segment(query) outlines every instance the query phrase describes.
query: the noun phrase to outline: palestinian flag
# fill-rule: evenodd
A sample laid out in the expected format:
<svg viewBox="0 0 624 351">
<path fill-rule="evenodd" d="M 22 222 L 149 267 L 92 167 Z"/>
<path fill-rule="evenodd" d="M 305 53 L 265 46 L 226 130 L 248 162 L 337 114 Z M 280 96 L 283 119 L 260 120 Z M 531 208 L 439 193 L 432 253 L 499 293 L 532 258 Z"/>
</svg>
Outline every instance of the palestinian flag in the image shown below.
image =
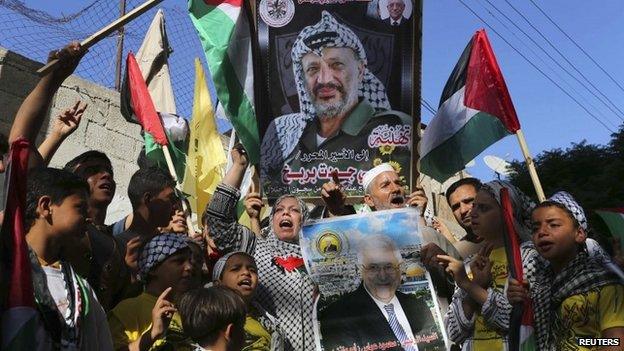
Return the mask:
<svg viewBox="0 0 624 351">
<path fill-rule="evenodd" d="M 145 143 L 145 153 L 147 158 L 164 170 L 168 170 L 164 152 L 163 146 L 167 146 L 175 168 L 178 181 L 183 180 L 186 156 L 185 153 L 174 145 L 165 131 L 160 115 L 157 112 L 138 64 L 133 54 L 129 53 L 127 57 L 126 68 L 126 72 L 121 94 L 121 112 L 127 120 L 135 120 L 143 127 L 143 135 Z"/>
<path fill-rule="evenodd" d="M 2 313 L 1 350 L 33 350 L 37 348 L 35 335 L 37 314 L 31 277 L 31 267 L 28 255 L 28 247 L 25 239 L 24 218 L 29 149 L 29 142 L 24 139 L 17 139 L 11 146 L 6 176 L 5 193 L 5 209 L 1 235 L 1 247 L 0 254 L 2 269 Z M 4 285 L 9 282 L 8 287 Z"/>
<path fill-rule="evenodd" d="M 484 29 L 476 32 L 462 54 L 445 86 L 436 115 L 425 129 L 421 144 L 421 152 L 420 171 L 442 183 L 464 167 L 467 163 L 496 141 L 520 129 L 520 125 L 503 77 Z"/>
<path fill-rule="evenodd" d="M 205 53 L 219 101 L 222 105 L 226 115 L 232 124 L 241 142 L 244 146 L 249 156 L 251 164 L 257 164 L 260 157 L 260 146 L 258 128 L 253 103 L 254 99 L 253 90 L 253 65 L 251 45 L 250 24 L 242 8 L 243 0 L 189 0 L 188 4 L 190 17 L 197 31 Z"/>
<path fill-rule="evenodd" d="M 596 212 L 604 221 L 607 225 L 613 237 L 624 241 L 624 208 L 613 208 L 611 209 L 606 209 L 596 210 Z"/>
<path fill-rule="evenodd" d="M 522 304 L 513 305 L 509 323 L 509 350 L 517 351 L 533 351 L 537 350 L 534 330 L 534 320 L 533 309 L 531 299 Z M 500 191 L 501 207 L 502 207 L 504 220 L 507 231 L 507 235 L 503 235 L 508 266 L 509 276 L 515 279 L 522 284 L 524 277 L 523 267 L 520 246 L 520 239 L 514 227 L 514 218 L 512 205 L 508 189 L 503 187 Z"/>
</svg>

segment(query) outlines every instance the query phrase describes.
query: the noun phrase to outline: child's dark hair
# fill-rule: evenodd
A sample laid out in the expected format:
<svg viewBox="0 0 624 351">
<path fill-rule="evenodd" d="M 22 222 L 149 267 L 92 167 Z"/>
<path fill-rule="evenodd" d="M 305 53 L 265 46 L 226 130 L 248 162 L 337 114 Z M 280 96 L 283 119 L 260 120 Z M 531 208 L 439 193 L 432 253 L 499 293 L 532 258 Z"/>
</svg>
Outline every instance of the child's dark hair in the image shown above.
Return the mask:
<svg viewBox="0 0 624 351">
<path fill-rule="evenodd" d="M 66 164 L 63 169 L 73 173 L 75 168 L 80 164 L 95 159 L 100 160 L 109 165 L 111 170 L 112 175 L 112 165 L 110 160 L 106 154 L 102 152 L 94 150 L 90 150 L 79 155 L 74 158 L 68 162 Z"/>
<path fill-rule="evenodd" d="M 467 178 L 463 178 L 457 181 L 450 185 L 445 194 L 446 200 L 447 198 L 447 202 L 450 206 L 450 195 L 454 192 L 461 186 L 466 185 L 470 185 L 474 187 L 475 191 L 477 191 L 481 188 L 482 184 L 480 180 L 476 178 L 469 177 Z"/>
<path fill-rule="evenodd" d="M 540 203 L 533 208 L 532 213 L 539 208 L 556 207 L 564 211 L 567 215 L 573 222 L 574 228 L 577 229 L 581 226 L 580 225 L 578 221 L 570 211 L 568 208 L 567 208 L 562 204 L 558 202 L 547 200 Z"/>
<path fill-rule="evenodd" d="M 224 330 L 230 323 L 241 328 L 244 324 L 246 316 L 246 306 L 242 298 L 235 291 L 223 286 L 214 286 L 209 288 L 203 288 L 191 290 L 180 297 L 177 305 L 185 334 L 193 340 L 201 345 L 211 345 L 215 343 L 219 336 L 219 332 Z"/>
<path fill-rule="evenodd" d="M 134 211 L 141 205 L 142 199 L 145 193 L 149 193 L 150 195 L 155 196 L 167 187 L 175 188 L 175 182 L 169 174 L 157 167 L 150 167 L 146 168 L 140 168 L 131 178 L 128 187 L 128 195 Z"/>
<path fill-rule="evenodd" d="M 84 194 L 86 198 L 89 193 L 89 187 L 85 180 L 70 172 L 63 170 L 52 168 L 42 168 L 31 171 L 28 175 L 26 199 L 25 222 L 26 231 L 32 226 L 37 217 L 37 208 L 39 200 L 42 196 L 49 196 L 53 204 L 57 205 L 63 202 L 64 199 L 75 194 Z"/>
</svg>

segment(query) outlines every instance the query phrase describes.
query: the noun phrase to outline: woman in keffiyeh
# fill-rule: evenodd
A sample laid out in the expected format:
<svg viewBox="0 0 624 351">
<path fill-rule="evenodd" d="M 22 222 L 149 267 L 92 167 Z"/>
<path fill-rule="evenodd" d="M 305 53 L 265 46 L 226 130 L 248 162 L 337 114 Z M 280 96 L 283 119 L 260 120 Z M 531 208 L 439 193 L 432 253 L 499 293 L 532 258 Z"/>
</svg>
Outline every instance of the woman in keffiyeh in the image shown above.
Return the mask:
<svg viewBox="0 0 624 351">
<path fill-rule="evenodd" d="M 506 350 L 511 306 L 506 297 L 505 292 L 508 275 L 508 266 L 504 243 L 504 235 L 507 235 L 501 202 L 501 188 L 507 189 L 512 206 L 514 227 L 521 239 L 527 240 L 529 236 L 529 212 L 533 204 L 525 195 L 512 185 L 503 181 L 494 181 L 483 185 L 476 195 L 471 213 L 472 227 L 475 234 L 482 238 L 486 244 L 477 255 L 469 257 L 463 262 L 448 256 L 437 256 L 440 262 L 453 277 L 457 286 L 444 321 L 449 338 L 455 343 L 462 345 L 462 350 Z M 469 273 L 464 267 L 469 266 Z"/>
<path fill-rule="evenodd" d="M 508 297 L 512 303 L 521 303 L 529 298 L 533 301 L 537 350 L 589 350 L 594 348 L 579 346 L 579 338 L 620 338 L 620 344 L 624 339 L 624 284 L 615 273 L 621 273 L 595 241 L 587 237 L 588 226 L 584 211 L 571 195 L 565 192 L 558 192 L 546 201 L 538 205 L 532 212 L 532 242 L 525 243 L 522 248 L 522 254 L 525 276 L 528 286 L 522 287 L 514 280 L 510 281 Z M 611 348 L 601 348 L 601 350 L 611 350 Z M 612 350 L 621 349 L 620 345 Z"/>
<path fill-rule="evenodd" d="M 257 236 L 248 228 L 237 223 L 236 206 L 240 196 L 239 188 L 248 162 L 244 150 L 234 148 L 232 152 L 233 166 L 215 192 L 211 201 L 206 210 L 207 223 L 219 252 L 226 254 L 233 251 L 244 251 L 254 257 L 257 265 L 259 282 L 255 297 L 260 306 L 276 318 L 283 329 L 285 340 L 284 350 L 302 351 L 315 350 L 313 327 L 313 313 L 316 288 L 310 277 L 306 274 L 299 244 L 299 232 L 308 215 L 308 210 L 304 202 L 291 195 L 285 195 L 279 198 L 273 206 L 267 231 L 261 236 Z"/>
</svg>

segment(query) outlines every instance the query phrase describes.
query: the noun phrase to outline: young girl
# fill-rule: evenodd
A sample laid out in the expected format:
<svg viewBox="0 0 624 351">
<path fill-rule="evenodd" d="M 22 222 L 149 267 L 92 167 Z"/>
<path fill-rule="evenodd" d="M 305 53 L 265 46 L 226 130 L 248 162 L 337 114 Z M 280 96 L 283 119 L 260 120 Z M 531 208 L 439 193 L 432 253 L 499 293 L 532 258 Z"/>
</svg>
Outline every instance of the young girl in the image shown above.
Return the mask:
<svg viewBox="0 0 624 351">
<path fill-rule="evenodd" d="M 271 315 L 256 303 L 252 302 L 252 298 L 258 285 L 258 276 L 256 264 L 254 258 L 246 252 L 239 251 L 227 254 L 218 260 L 215 265 L 213 271 L 213 281 L 218 285 L 225 286 L 234 290 L 242 297 L 247 306 L 247 314 L 244 326 L 245 334 L 245 342 L 242 351 L 262 351 L 283 350 L 283 337 L 278 327 L 276 318 Z"/>
<path fill-rule="evenodd" d="M 457 287 L 445 318 L 445 326 L 450 339 L 457 344 L 462 344 L 462 350 L 507 350 L 507 333 L 511 306 L 504 293 L 508 276 L 508 269 L 503 236 L 507 234 L 501 206 L 501 189 L 505 188 L 509 194 L 514 216 L 514 225 L 519 237 L 529 239 L 529 210 L 533 204 L 526 196 L 509 183 L 501 181 L 493 181 L 482 186 L 475 198 L 471 214 L 472 228 L 475 234 L 482 238 L 486 244 L 477 255 L 469 257 L 463 262 L 446 255 L 439 255 L 438 260 L 454 278 Z M 466 272 L 465 266 L 469 266 L 470 274 Z"/>
<path fill-rule="evenodd" d="M 507 295 L 511 303 L 521 303 L 530 297 L 533 302 L 537 346 L 539 350 L 594 350 L 580 345 L 578 338 L 620 338 L 620 346 L 599 350 L 620 350 L 624 342 L 624 286 L 610 270 L 606 268 L 605 255 L 601 248 L 591 239 L 587 239 L 587 221 L 582 207 L 567 192 L 559 192 L 548 200 L 538 205 L 532 212 L 532 243 L 525 243 L 522 248 L 522 253 L 525 275 L 529 287 L 522 286 L 515 280 L 511 280 Z M 588 246 L 595 248 L 588 251 Z"/>
</svg>

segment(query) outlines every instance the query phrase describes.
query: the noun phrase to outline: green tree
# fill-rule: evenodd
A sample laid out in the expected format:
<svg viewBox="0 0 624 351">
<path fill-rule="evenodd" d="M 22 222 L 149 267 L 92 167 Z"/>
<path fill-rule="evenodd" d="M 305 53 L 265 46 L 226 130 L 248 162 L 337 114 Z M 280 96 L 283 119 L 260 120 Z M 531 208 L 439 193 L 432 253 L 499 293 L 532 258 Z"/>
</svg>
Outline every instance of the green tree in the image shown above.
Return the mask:
<svg viewBox="0 0 624 351">
<path fill-rule="evenodd" d="M 610 233 L 602 220 L 593 211 L 601 208 L 624 207 L 624 124 L 618 131 L 612 134 L 610 142 L 606 145 L 589 144 L 584 140 L 579 143 L 573 143 L 569 148 L 563 149 L 559 148 L 542 152 L 534 159 L 539 177 L 547 197 L 553 194 L 557 191 L 564 190 L 572 194 L 579 203 L 585 210 L 591 228 L 601 236 Z M 509 176 L 509 181 L 535 199 L 535 192 L 525 162 L 516 160 L 510 165 L 515 172 Z"/>
</svg>

